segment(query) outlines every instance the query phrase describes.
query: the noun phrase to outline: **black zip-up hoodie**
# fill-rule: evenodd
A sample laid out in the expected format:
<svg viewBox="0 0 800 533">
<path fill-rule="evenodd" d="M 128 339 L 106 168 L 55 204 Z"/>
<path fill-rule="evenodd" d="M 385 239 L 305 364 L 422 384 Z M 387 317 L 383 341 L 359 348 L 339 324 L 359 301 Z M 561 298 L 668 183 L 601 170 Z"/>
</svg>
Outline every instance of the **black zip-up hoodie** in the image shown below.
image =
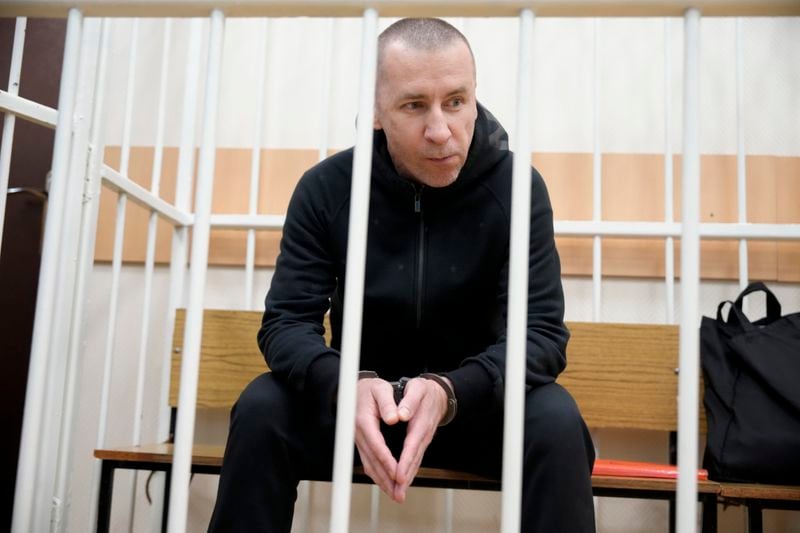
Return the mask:
<svg viewBox="0 0 800 533">
<path fill-rule="evenodd" d="M 398 175 L 389 155 L 383 131 L 375 131 L 372 169 L 360 368 L 376 371 L 386 381 L 427 372 L 445 373 L 452 381 L 459 404 L 458 418 L 484 408 L 496 407 L 503 397 L 512 162 L 505 130 L 489 112 L 480 105 L 466 163 L 454 184 L 441 188 L 422 187 Z M 338 377 L 353 152 L 350 148 L 323 161 L 306 172 L 297 185 L 288 208 L 280 250 L 258 338 L 259 345 L 272 372 L 295 389 L 334 411 Z M 551 204 L 541 175 L 533 168 L 531 214 L 526 385 L 530 388 L 553 381 L 566 365 L 565 350 L 569 334 L 563 323 L 564 308 L 559 259 L 554 242 Z M 328 348 L 323 341 L 323 314 L 331 307 L 332 344 Z"/>
</svg>

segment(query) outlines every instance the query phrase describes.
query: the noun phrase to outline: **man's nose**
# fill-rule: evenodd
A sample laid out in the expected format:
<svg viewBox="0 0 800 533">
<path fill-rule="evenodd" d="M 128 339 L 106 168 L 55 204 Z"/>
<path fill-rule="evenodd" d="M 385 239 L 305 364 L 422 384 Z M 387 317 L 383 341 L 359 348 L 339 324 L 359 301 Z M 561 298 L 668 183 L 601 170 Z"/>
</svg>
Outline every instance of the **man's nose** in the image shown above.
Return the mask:
<svg viewBox="0 0 800 533">
<path fill-rule="evenodd" d="M 432 111 L 429 115 L 426 125 L 425 134 L 426 140 L 436 144 L 443 144 L 447 142 L 451 136 L 451 132 L 446 119 L 440 111 Z"/>
</svg>

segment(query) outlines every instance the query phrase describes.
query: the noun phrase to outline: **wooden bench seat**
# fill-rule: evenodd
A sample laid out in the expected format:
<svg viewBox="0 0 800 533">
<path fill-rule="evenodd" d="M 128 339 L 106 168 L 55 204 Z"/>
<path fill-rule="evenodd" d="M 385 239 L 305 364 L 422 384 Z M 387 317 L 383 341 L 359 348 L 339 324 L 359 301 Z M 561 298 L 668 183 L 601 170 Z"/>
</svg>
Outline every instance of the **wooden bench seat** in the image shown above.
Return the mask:
<svg viewBox="0 0 800 533">
<path fill-rule="evenodd" d="M 677 326 L 597 323 L 569 323 L 572 336 L 568 348 L 568 367 L 558 380 L 575 398 L 589 427 L 665 431 L 674 433 L 677 429 L 677 396 L 678 330 Z M 267 369 L 254 339 L 261 317 L 261 312 L 205 310 L 197 400 L 197 408 L 230 408 L 249 381 Z M 717 503 L 747 505 L 751 532 L 761 531 L 761 508 L 800 509 L 800 488 L 751 484 L 719 483 L 707 480 L 698 482 L 698 499 L 703 503 L 703 531 L 716 531 Z M 161 443 L 135 447 L 95 450 L 95 456 L 102 461 L 102 474 L 98 531 L 108 531 L 114 470 L 119 469 L 158 470 L 170 473 L 172 458 L 172 444 Z M 592 475 L 593 492 L 597 496 L 663 499 L 675 501 L 676 479 L 598 475 Z M 415 480 L 414 486 L 443 487 L 486 490 L 499 490 L 499 481 L 461 472 L 422 468 Z M 191 472 L 215 474 L 220 472 L 223 447 L 194 444 Z M 170 405 L 174 408 L 177 404 L 185 312 L 179 310 L 176 316 L 173 349 Z M 370 482 L 357 467 L 354 472 L 354 482 Z M 698 407 L 700 432 L 705 432 L 704 409 Z"/>
<path fill-rule="evenodd" d="M 95 457 L 109 463 L 118 463 L 113 467 L 140 470 L 168 471 L 171 466 L 174 448 L 172 443 L 158 443 L 95 451 Z M 444 469 L 421 467 L 413 485 L 425 487 L 443 487 L 474 490 L 501 490 L 500 481 L 470 473 Z M 646 490 L 658 492 L 674 492 L 676 483 L 674 479 L 631 477 L 603 475 L 592 475 L 592 484 L 594 489 L 637 490 Z M 192 453 L 192 464 L 197 472 L 218 474 L 222 464 L 224 445 L 195 444 Z M 701 480 L 698 484 L 698 492 L 709 494 L 719 494 L 722 486 L 715 481 Z M 357 482 L 372 483 L 360 466 L 354 468 L 353 480 Z M 778 494 L 785 496 L 794 492 L 791 487 L 787 491 Z M 751 496 L 754 487 L 750 486 Z"/>
</svg>

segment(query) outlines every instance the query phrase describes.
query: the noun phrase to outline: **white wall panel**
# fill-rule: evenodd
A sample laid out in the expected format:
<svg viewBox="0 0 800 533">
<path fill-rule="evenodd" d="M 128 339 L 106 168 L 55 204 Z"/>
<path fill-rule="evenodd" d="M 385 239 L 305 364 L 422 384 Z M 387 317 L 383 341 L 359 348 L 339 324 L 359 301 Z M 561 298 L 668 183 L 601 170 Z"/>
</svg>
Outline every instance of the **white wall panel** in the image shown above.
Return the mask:
<svg viewBox="0 0 800 533">
<path fill-rule="evenodd" d="M 752 18 L 743 20 L 743 42 L 745 133 L 745 146 L 748 152 L 781 155 L 800 155 L 800 18 Z"/>
<path fill-rule="evenodd" d="M 152 146 L 155 141 L 155 121 L 158 93 L 158 81 L 163 35 L 163 19 L 141 19 L 139 26 L 139 44 L 134 103 L 136 110 L 133 120 L 131 142 L 133 146 Z M 106 139 L 106 145 L 121 145 L 125 89 L 127 78 L 128 53 L 131 31 L 132 19 L 112 19 L 109 55 Z M 169 60 L 168 89 L 166 95 L 166 116 L 164 140 L 165 146 L 178 146 L 180 139 L 180 113 L 184 90 L 184 76 L 191 19 L 175 19 L 173 23 L 171 53 Z M 207 50 L 208 23 L 204 23 L 201 50 Z M 205 79 L 205 56 L 200 63 L 200 79 Z M 202 91 L 199 92 L 198 113 L 202 108 Z M 200 121 L 198 121 L 198 139 Z"/>
<path fill-rule="evenodd" d="M 735 18 L 716 19 L 703 17 L 701 24 L 700 91 L 701 91 L 700 122 L 701 153 L 716 153 L 735 154 L 737 149 L 736 112 L 736 69 L 735 46 Z M 761 143 L 765 148 L 770 145 Z"/>
<path fill-rule="evenodd" d="M 331 109 L 321 110 L 319 78 L 327 44 L 323 41 L 325 20 L 313 18 L 271 19 L 268 38 L 269 49 L 266 94 L 265 146 L 273 148 L 315 148 L 320 137 L 321 112 L 330 112 L 329 145 L 340 150 L 353 144 L 355 135 L 360 19 L 335 19 Z M 604 152 L 659 153 L 663 150 L 663 24 L 661 19 L 624 19 L 599 19 L 600 85 L 599 109 L 601 148 Z M 592 152 L 592 124 L 593 19 L 537 18 L 533 47 L 532 140 L 536 151 L 565 152 Z M 749 154 L 800 155 L 800 63 L 795 55 L 800 48 L 800 18 L 753 18 L 744 20 L 745 143 Z M 704 18 L 702 22 L 702 120 L 701 143 L 704 153 L 735 154 L 734 18 Z M 220 147 L 249 147 L 255 122 L 251 109 L 255 101 L 254 45 L 260 26 L 255 20 L 228 19 L 218 140 Z M 476 19 L 450 19 L 456 25 L 463 28 L 473 47 L 478 69 L 478 96 L 513 134 L 513 85 L 515 78 L 517 26 L 514 19 Z M 153 145 L 157 79 L 163 21 L 144 18 L 140 27 L 135 114 L 132 141 L 134 145 Z M 130 18 L 114 21 L 110 67 L 110 103 L 107 144 L 121 144 L 122 102 L 115 102 L 124 91 Z M 678 19 L 671 25 L 673 146 L 681 146 L 682 22 Z M 171 65 L 185 64 L 188 20 L 175 20 Z M 183 84 L 181 68 L 172 68 L 169 81 L 168 109 L 179 110 Z M 179 121 L 167 119 L 165 145 L 177 146 Z M 381 29 L 396 19 L 381 19 Z"/>
<path fill-rule="evenodd" d="M 664 38 L 664 19 L 600 19 L 597 26 L 598 36 L 598 55 L 600 63 L 598 104 L 599 144 L 601 152 L 634 153 L 660 153 L 663 149 L 664 115 L 663 111 L 664 93 Z M 678 49 L 673 51 L 673 58 L 681 59 L 679 38 L 675 43 Z M 680 94 L 679 85 L 671 94 Z M 673 26 L 682 26 L 678 20 Z M 674 121 L 681 117 L 677 112 Z M 680 127 L 673 130 L 680 132 Z"/>
</svg>

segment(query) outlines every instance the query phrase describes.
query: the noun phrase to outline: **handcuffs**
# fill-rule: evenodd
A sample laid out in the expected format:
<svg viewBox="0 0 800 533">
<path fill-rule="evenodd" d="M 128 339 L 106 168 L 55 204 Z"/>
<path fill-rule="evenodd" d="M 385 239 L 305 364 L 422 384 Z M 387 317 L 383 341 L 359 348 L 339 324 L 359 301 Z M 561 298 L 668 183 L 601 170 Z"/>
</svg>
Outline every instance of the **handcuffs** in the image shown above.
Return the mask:
<svg viewBox="0 0 800 533">
<path fill-rule="evenodd" d="M 457 400 L 453 389 L 443 377 L 437 374 L 431 373 L 421 373 L 418 377 L 434 381 L 442 387 L 446 394 L 447 398 L 447 411 L 438 425 L 440 427 L 447 425 L 454 419 L 457 411 Z M 398 405 L 404 396 L 405 387 L 412 378 L 407 377 L 403 377 L 398 380 L 389 382 L 392 387 L 394 396 L 395 403 Z M 359 372 L 358 379 L 379 378 L 378 374 L 373 371 L 363 370 Z"/>
</svg>

